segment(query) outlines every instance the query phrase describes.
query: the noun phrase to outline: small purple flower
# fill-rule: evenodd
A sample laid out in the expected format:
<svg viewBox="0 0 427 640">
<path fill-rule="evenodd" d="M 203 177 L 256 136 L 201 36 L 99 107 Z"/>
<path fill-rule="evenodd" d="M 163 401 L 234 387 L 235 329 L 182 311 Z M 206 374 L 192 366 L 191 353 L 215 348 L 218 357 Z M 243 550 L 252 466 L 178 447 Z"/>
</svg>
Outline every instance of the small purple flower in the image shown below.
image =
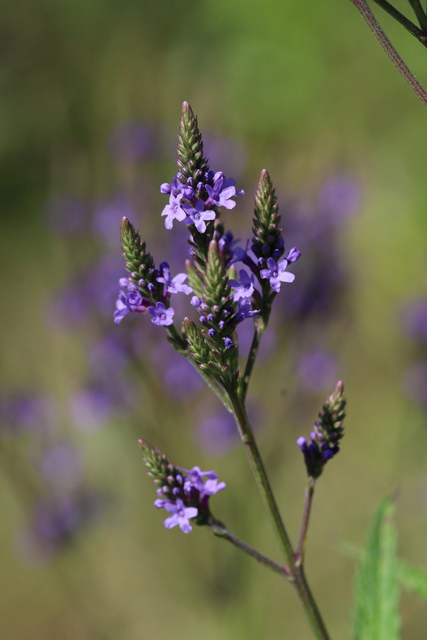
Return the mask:
<svg viewBox="0 0 427 640">
<path fill-rule="evenodd" d="M 171 308 L 166 308 L 163 302 L 156 302 L 155 306 L 149 306 L 147 310 L 152 316 L 152 322 L 157 325 L 162 326 L 168 326 L 173 324 L 173 320 L 174 310 Z"/>
<path fill-rule="evenodd" d="M 184 481 L 184 489 L 188 494 L 195 488 L 200 494 L 200 496 L 211 496 L 226 488 L 226 483 L 221 481 L 218 485 L 218 477 L 214 470 L 204 472 L 203 473 L 197 465 L 190 470 L 182 469 L 189 474 Z M 202 478 L 206 477 L 205 482 Z"/>
<path fill-rule="evenodd" d="M 167 501 L 156 500 L 156 503 L 161 502 L 165 502 L 162 506 L 167 511 L 173 514 L 164 521 L 165 528 L 170 529 L 178 525 L 183 533 L 189 533 L 192 529 L 189 519 L 197 517 L 198 513 L 198 509 L 194 507 L 186 507 L 181 499 L 178 498 L 175 503 Z M 160 506 L 158 503 L 156 506 Z"/>
<path fill-rule="evenodd" d="M 297 261 L 301 256 L 301 253 L 297 247 L 293 247 L 289 252 L 289 253 L 286 259 L 288 263 L 292 263 Z"/>
<path fill-rule="evenodd" d="M 138 291 L 131 290 L 128 294 L 122 291 L 119 292 L 119 296 L 116 302 L 116 309 L 114 313 L 114 323 L 119 324 L 125 315 L 131 312 L 136 312 L 145 313 L 148 309 L 142 304 L 143 300 Z"/>
<path fill-rule="evenodd" d="M 241 298 L 250 298 L 254 291 L 254 274 L 249 275 L 243 268 L 239 273 L 240 280 L 231 279 L 228 283 L 231 288 L 235 290 L 232 296 L 233 301 L 237 301 Z"/>
<path fill-rule="evenodd" d="M 202 302 L 201 298 L 197 296 L 193 296 L 190 302 L 192 306 L 196 307 L 197 309 L 202 303 Z"/>
<path fill-rule="evenodd" d="M 245 319 L 254 317 L 259 315 L 259 310 L 251 310 L 251 301 L 247 298 L 238 298 L 238 308 L 236 314 L 233 319 L 233 324 L 235 325 L 241 322 Z"/>
<path fill-rule="evenodd" d="M 199 232 L 203 234 L 206 230 L 206 220 L 214 220 L 216 216 L 215 212 L 212 210 L 208 210 L 204 211 L 204 204 L 203 200 L 199 199 L 196 203 L 195 208 L 188 204 L 182 206 L 188 215 L 184 221 L 187 225 L 194 224 Z"/>
<path fill-rule="evenodd" d="M 178 177 L 174 177 L 171 184 L 167 183 L 163 183 L 160 187 L 160 189 L 161 193 L 166 194 L 173 194 L 171 195 L 177 196 L 181 193 L 182 185 L 177 178 Z"/>
<path fill-rule="evenodd" d="M 182 207 L 181 202 L 183 196 L 182 192 L 174 196 L 173 190 L 170 196 L 169 204 L 165 206 L 163 210 L 161 215 L 166 217 L 165 222 L 165 226 L 167 230 L 172 229 L 174 220 L 183 221 L 186 217 L 186 213 Z"/>
<path fill-rule="evenodd" d="M 208 199 L 209 206 L 216 206 L 218 207 L 223 206 L 230 210 L 236 206 L 236 202 L 230 199 L 236 195 L 245 193 L 243 190 L 236 191 L 235 186 L 235 180 L 231 178 L 226 179 L 222 172 L 217 172 L 214 176 L 214 186 L 206 185 L 206 189 L 209 195 L 209 201 Z"/>
<path fill-rule="evenodd" d="M 170 271 L 169 266 L 166 262 L 161 267 L 161 271 L 162 275 L 157 278 L 157 281 L 163 283 L 165 286 L 165 290 L 170 294 L 175 294 L 179 292 L 182 292 L 187 295 L 194 290 L 189 285 L 183 284 L 187 276 L 185 273 L 179 273 L 172 279 L 170 275 Z"/>
<path fill-rule="evenodd" d="M 271 288 L 277 293 L 280 291 L 281 283 L 284 282 L 293 282 L 296 275 L 286 272 L 286 269 L 288 265 L 288 259 L 283 259 L 279 264 L 272 258 L 268 258 L 267 263 L 268 269 L 262 269 L 260 272 L 260 277 L 263 279 L 269 279 Z"/>
</svg>

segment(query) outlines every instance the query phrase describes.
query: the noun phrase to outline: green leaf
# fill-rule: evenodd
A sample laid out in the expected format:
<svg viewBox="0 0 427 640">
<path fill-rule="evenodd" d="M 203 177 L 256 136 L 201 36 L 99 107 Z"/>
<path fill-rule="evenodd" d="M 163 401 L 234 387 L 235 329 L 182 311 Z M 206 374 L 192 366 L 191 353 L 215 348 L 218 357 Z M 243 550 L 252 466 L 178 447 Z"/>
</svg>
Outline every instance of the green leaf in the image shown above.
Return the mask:
<svg viewBox="0 0 427 640">
<path fill-rule="evenodd" d="M 353 620 L 353 640 L 398 640 L 400 636 L 400 619 L 398 611 L 399 589 L 397 578 L 397 566 L 396 553 L 397 533 L 392 519 L 394 507 L 390 498 L 386 498 L 380 505 L 372 521 L 365 545 L 362 551 L 355 583 L 355 598 Z"/>
<path fill-rule="evenodd" d="M 398 578 L 400 583 L 403 588 L 414 593 L 424 600 L 427 600 L 427 570 L 400 561 L 397 568 Z"/>
</svg>

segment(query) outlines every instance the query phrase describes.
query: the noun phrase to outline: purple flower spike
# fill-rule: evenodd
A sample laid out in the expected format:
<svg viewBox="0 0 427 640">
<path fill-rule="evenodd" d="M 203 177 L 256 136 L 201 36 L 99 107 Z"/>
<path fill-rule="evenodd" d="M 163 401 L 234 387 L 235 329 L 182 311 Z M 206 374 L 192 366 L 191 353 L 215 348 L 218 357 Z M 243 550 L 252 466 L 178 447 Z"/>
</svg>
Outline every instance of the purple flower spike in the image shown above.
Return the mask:
<svg viewBox="0 0 427 640">
<path fill-rule="evenodd" d="M 183 221 L 186 217 L 186 213 L 181 206 L 181 201 L 183 196 L 182 192 L 176 195 L 171 191 L 170 197 L 169 204 L 165 206 L 161 215 L 166 217 L 165 222 L 165 226 L 168 230 L 172 228 L 174 220 Z"/>
<path fill-rule="evenodd" d="M 262 269 L 260 272 L 260 277 L 263 279 L 269 279 L 271 288 L 277 293 L 280 291 L 281 283 L 284 282 L 293 282 L 296 275 L 286 272 L 286 269 L 288 265 L 288 261 L 286 258 L 277 264 L 273 258 L 268 258 L 267 263 L 268 269 Z"/>
<path fill-rule="evenodd" d="M 188 215 L 184 221 L 187 225 L 191 224 L 195 224 L 196 228 L 200 233 L 204 233 L 206 230 L 206 220 L 214 220 L 216 216 L 215 212 L 212 210 L 208 210 L 204 211 L 204 204 L 203 200 L 199 199 L 194 207 L 188 204 L 183 206 L 183 207 Z"/>
<path fill-rule="evenodd" d="M 232 209 L 236 206 L 236 202 L 230 199 L 236 195 L 243 194 L 243 190 L 236 191 L 235 186 L 235 180 L 231 178 L 226 179 L 222 172 L 217 172 L 214 176 L 214 186 L 206 185 L 206 189 L 209 195 L 209 199 L 208 202 L 210 206 L 216 206 L 218 207 L 223 206 L 228 209 Z"/>
<path fill-rule="evenodd" d="M 175 294 L 179 292 L 182 292 L 187 295 L 191 293 L 194 290 L 189 285 L 183 284 L 187 276 L 185 273 L 178 274 L 172 279 L 170 275 L 170 271 L 169 266 L 164 266 L 162 270 L 162 276 L 158 277 L 156 281 L 163 283 L 165 286 L 165 290 L 170 294 Z"/>
<path fill-rule="evenodd" d="M 232 295 L 233 300 L 236 301 L 242 298 L 250 298 L 254 291 L 254 275 L 252 274 L 249 276 L 247 272 L 243 269 L 239 271 L 240 280 L 231 279 L 228 283 L 231 288 L 235 290 L 235 291 Z"/>
<path fill-rule="evenodd" d="M 147 311 L 153 316 L 152 321 L 155 324 L 161 326 L 168 326 L 172 324 L 173 320 L 174 310 L 171 308 L 166 308 L 163 302 L 156 302 L 156 305 L 148 307 Z"/>
<path fill-rule="evenodd" d="M 119 324 L 125 315 L 131 312 L 135 312 L 145 313 L 148 309 L 142 304 L 143 300 L 138 291 L 131 290 L 128 294 L 122 291 L 119 292 L 119 296 L 116 302 L 116 309 L 114 313 L 114 323 Z"/>
<path fill-rule="evenodd" d="M 175 503 L 165 501 L 164 507 L 166 511 L 173 514 L 164 521 L 165 528 L 170 529 L 178 525 L 183 533 L 188 533 L 193 529 L 188 519 L 195 518 L 198 514 L 198 509 L 194 507 L 185 507 L 183 501 L 178 498 Z M 156 501 L 157 502 L 163 502 L 161 501 Z"/>
</svg>

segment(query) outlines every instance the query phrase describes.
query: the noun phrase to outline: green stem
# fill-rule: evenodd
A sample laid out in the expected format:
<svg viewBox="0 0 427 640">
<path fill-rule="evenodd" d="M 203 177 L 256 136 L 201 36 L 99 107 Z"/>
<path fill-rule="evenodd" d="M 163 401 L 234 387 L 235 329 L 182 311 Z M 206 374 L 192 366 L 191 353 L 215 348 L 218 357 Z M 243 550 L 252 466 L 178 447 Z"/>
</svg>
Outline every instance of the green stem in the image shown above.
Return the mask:
<svg viewBox="0 0 427 640">
<path fill-rule="evenodd" d="M 281 518 L 278 507 L 271 488 L 257 444 L 254 435 L 253 430 L 247 417 L 245 408 L 234 389 L 229 389 L 228 394 L 239 431 L 240 436 L 245 448 L 258 488 L 271 518 L 275 530 L 278 537 L 281 548 L 288 565 L 293 565 L 294 557 L 292 546 L 288 535 Z"/>
<path fill-rule="evenodd" d="M 242 380 L 241 387 L 241 391 L 240 395 L 242 400 L 244 400 L 246 396 L 252 370 L 256 359 L 262 336 L 265 331 L 260 331 L 255 327 L 253 338 L 250 350 L 246 364 L 245 369 Z"/>
<path fill-rule="evenodd" d="M 216 520 L 209 525 L 216 536 L 226 539 L 240 549 L 263 565 L 268 567 L 283 576 L 289 577 L 289 569 L 277 563 L 255 549 L 229 532 L 223 524 Z"/>
<path fill-rule="evenodd" d="M 302 518 L 296 553 L 296 561 L 300 566 L 303 562 L 304 554 L 307 536 L 310 515 L 315 485 L 315 478 L 310 477 L 308 485 L 305 492 L 305 499 Z"/>
<path fill-rule="evenodd" d="M 273 493 L 264 466 L 252 429 L 247 417 L 245 407 L 234 389 L 230 388 L 227 390 L 241 438 L 262 498 L 267 509 L 277 536 L 290 573 L 290 579 L 296 591 L 316 640 L 330 640 L 329 636 L 315 601 L 305 578 L 303 566 L 299 565 L 283 522 Z"/>
<path fill-rule="evenodd" d="M 404 78 L 414 92 L 426 107 L 427 105 L 427 94 L 421 85 L 414 76 L 387 37 L 367 4 L 364 0 L 350 0 L 356 7 L 360 13 L 381 46 L 399 72 Z"/>
</svg>

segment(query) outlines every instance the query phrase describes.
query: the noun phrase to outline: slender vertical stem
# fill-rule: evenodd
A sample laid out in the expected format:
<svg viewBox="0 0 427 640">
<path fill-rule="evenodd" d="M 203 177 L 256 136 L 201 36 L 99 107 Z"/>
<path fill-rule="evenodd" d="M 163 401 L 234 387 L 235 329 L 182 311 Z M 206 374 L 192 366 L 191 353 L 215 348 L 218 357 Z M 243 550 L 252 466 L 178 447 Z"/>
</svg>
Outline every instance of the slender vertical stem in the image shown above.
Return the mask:
<svg viewBox="0 0 427 640">
<path fill-rule="evenodd" d="M 264 467 L 262 459 L 250 424 L 247 417 L 244 405 L 240 400 L 234 389 L 227 389 L 242 441 L 261 495 L 270 517 L 290 572 L 290 579 L 296 591 L 301 604 L 304 610 L 312 631 L 317 640 L 331 640 L 329 636 L 319 610 L 306 580 L 302 565 L 300 567 L 296 562 L 296 558 L 288 535 L 284 525 Z"/>
<path fill-rule="evenodd" d="M 367 4 L 364 0 L 350 0 L 357 8 L 366 22 L 379 43 L 385 52 L 399 72 L 404 78 L 414 92 L 426 107 L 427 105 L 427 94 L 426 92 L 399 55 L 396 50 L 387 37 Z"/>
<path fill-rule="evenodd" d="M 308 528 L 310 515 L 315 484 L 315 479 L 311 477 L 305 492 L 305 499 L 302 518 L 300 531 L 296 551 L 296 563 L 301 565 L 303 561 Z"/>
<path fill-rule="evenodd" d="M 285 528 L 274 496 L 267 475 L 256 441 L 254 435 L 253 430 L 247 418 L 245 409 L 234 389 L 229 389 L 228 393 L 242 442 L 243 442 L 257 485 L 273 524 L 275 530 L 278 537 L 281 548 L 288 565 L 292 565 L 294 561 L 294 555 L 290 539 Z"/>
<path fill-rule="evenodd" d="M 255 326 L 253 338 L 250 350 L 243 375 L 241 391 L 241 397 L 243 401 L 245 399 L 252 371 L 256 358 L 260 344 L 263 333 L 263 331 L 259 331 Z"/>
</svg>

